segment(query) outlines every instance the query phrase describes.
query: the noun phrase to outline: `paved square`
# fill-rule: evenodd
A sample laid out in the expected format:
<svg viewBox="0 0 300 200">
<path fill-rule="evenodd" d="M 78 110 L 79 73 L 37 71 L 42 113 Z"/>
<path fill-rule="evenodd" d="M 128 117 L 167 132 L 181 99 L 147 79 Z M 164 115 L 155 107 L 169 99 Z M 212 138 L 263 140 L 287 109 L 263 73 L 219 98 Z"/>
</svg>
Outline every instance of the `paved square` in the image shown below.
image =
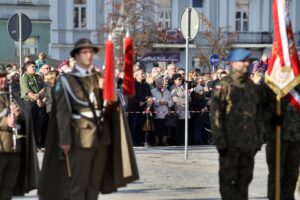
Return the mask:
<svg viewBox="0 0 300 200">
<path fill-rule="evenodd" d="M 189 157 L 189 161 L 184 161 L 184 156 L 183 147 L 140 148 L 135 149 L 139 167 L 141 179 L 125 188 L 114 194 L 101 196 L 100 200 L 213 200 L 220 199 L 218 188 L 218 155 L 214 147 L 210 146 L 199 146 L 190 148 Z M 265 148 L 257 154 L 256 159 L 254 177 L 250 187 L 250 199 L 266 199 L 267 183 L 267 168 L 265 160 Z M 37 200 L 36 191 L 34 191 L 27 196 L 19 198 L 14 198 L 14 200 Z M 41 160 L 43 155 L 38 155 Z M 297 199 L 300 197 L 296 194 Z"/>
</svg>

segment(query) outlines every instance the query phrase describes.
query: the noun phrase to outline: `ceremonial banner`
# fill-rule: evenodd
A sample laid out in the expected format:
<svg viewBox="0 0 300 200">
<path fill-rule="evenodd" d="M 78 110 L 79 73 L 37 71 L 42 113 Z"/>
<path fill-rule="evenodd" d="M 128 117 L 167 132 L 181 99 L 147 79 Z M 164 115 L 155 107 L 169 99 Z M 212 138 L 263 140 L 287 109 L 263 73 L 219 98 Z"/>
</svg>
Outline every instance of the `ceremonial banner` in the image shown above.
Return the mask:
<svg viewBox="0 0 300 200">
<path fill-rule="evenodd" d="M 285 0 L 273 0 L 273 8 L 274 30 L 274 40 L 273 45 L 272 52 L 268 69 L 266 75 L 266 82 L 271 89 L 275 92 L 278 98 L 281 98 L 285 96 L 296 86 L 300 83 L 299 68 L 300 67 L 299 62 L 298 55 L 296 47 L 294 43 L 293 33 L 291 23 L 288 12 L 285 5 Z"/>
<path fill-rule="evenodd" d="M 300 112 L 300 95 L 297 91 L 293 89 L 294 90 L 291 90 L 289 94 L 287 96 L 288 99 L 291 104 Z"/>
</svg>

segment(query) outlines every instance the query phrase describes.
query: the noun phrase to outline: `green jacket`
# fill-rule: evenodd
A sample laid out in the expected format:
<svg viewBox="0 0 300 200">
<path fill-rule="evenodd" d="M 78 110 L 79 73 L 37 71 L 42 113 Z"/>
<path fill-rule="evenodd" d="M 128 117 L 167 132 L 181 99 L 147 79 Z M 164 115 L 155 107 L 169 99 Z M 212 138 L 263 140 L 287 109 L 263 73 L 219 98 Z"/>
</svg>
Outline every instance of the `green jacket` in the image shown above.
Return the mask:
<svg viewBox="0 0 300 200">
<path fill-rule="evenodd" d="M 231 72 L 230 74 L 216 85 L 212 95 L 211 112 L 211 124 L 216 147 L 219 149 L 234 148 L 238 148 L 242 151 L 254 151 L 260 149 L 262 142 L 262 134 L 259 128 L 260 98 L 256 87 L 253 82 L 249 79 L 247 74 L 243 74 L 236 72 Z"/>
<path fill-rule="evenodd" d="M 42 80 L 39 75 L 35 74 L 33 75 L 26 73 L 21 77 L 20 84 L 21 94 L 21 98 L 27 100 L 31 100 L 29 96 L 28 95 L 29 92 L 32 92 L 36 94 L 40 92 L 44 87 L 44 84 Z"/>
</svg>

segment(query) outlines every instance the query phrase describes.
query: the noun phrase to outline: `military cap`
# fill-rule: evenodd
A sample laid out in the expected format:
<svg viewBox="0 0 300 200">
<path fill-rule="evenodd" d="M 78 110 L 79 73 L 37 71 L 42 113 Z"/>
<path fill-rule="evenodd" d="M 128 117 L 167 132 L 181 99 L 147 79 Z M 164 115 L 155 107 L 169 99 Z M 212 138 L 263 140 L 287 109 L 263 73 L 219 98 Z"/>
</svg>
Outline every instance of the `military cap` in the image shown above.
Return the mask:
<svg viewBox="0 0 300 200">
<path fill-rule="evenodd" d="M 93 44 L 92 43 L 89 39 L 83 38 L 78 40 L 77 41 L 73 49 L 70 53 L 71 57 L 75 58 L 75 54 L 77 54 L 78 53 L 80 49 L 85 48 L 93 48 L 94 52 L 94 53 L 98 53 L 99 49 L 100 48 Z"/>
<path fill-rule="evenodd" d="M 251 54 L 252 53 L 248 50 L 244 49 L 234 49 L 236 50 L 232 50 L 229 54 L 227 58 L 228 61 L 232 62 L 239 61 L 243 61 L 249 58 Z"/>
</svg>

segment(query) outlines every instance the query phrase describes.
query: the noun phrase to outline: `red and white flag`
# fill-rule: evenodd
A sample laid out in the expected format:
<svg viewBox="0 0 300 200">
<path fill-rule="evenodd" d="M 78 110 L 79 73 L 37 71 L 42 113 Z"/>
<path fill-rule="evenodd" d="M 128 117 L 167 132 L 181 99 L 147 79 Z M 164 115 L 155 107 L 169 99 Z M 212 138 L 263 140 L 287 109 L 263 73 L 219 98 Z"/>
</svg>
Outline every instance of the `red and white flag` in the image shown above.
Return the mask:
<svg viewBox="0 0 300 200">
<path fill-rule="evenodd" d="M 300 67 L 297 50 L 294 41 L 292 28 L 290 18 L 285 4 L 285 0 L 273 0 L 273 8 L 274 30 L 274 38 L 272 52 L 268 69 L 266 75 L 266 82 L 270 88 L 274 91 L 278 98 L 281 98 L 289 94 L 288 97 L 292 100 L 293 106 L 297 102 L 300 109 L 300 101 L 299 94 L 293 88 L 297 86 L 300 82 Z"/>
<path fill-rule="evenodd" d="M 288 99 L 291 104 L 300 112 L 300 95 L 297 91 L 293 89 L 294 90 L 291 90 L 289 94 L 287 96 Z"/>
</svg>

